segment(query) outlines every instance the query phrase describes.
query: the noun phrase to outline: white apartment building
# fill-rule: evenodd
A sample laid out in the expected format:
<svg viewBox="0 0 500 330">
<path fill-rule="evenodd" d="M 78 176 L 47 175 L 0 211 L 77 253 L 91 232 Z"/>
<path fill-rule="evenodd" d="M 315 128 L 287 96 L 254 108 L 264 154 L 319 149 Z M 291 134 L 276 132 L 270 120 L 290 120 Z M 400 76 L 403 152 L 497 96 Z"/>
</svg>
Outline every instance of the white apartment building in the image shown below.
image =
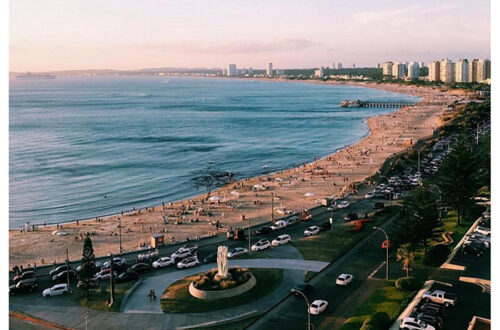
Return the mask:
<svg viewBox="0 0 500 330">
<path fill-rule="evenodd" d="M 455 82 L 454 81 L 454 71 L 455 67 L 453 62 L 451 60 L 447 59 L 443 59 L 440 63 L 440 81 L 447 83 Z"/>
<path fill-rule="evenodd" d="M 337 69 L 342 69 L 343 68 L 342 63 L 338 63 L 337 65 Z"/>
<path fill-rule="evenodd" d="M 428 78 L 429 81 L 440 81 L 440 62 L 438 61 L 431 61 L 430 63 L 429 61 L 428 67 L 429 71 Z"/>
<path fill-rule="evenodd" d="M 469 63 L 467 59 L 459 59 L 455 64 L 455 81 L 460 83 L 464 83 L 469 82 Z"/>
<path fill-rule="evenodd" d="M 392 76 L 392 71 L 393 63 L 389 61 L 388 62 L 384 62 L 382 65 L 383 75 L 385 77 Z"/>
<path fill-rule="evenodd" d="M 229 64 L 228 67 L 227 72 L 227 76 L 235 76 L 237 75 L 237 71 L 236 64 Z"/>
<path fill-rule="evenodd" d="M 397 62 L 393 64 L 392 69 L 392 75 L 394 79 L 403 79 L 405 75 L 405 66 L 403 63 Z"/>
<path fill-rule="evenodd" d="M 320 69 L 316 69 L 315 72 L 315 77 L 322 78 L 324 77 L 324 70 L 322 66 Z"/>
<path fill-rule="evenodd" d="M 478 59 L 474 59 L 469 62 L 469 72 L 468 74 L 469 78 L 469 82 L 477 82 L 477 65 L 479 60 Z"/>
<path fill-rule="evenodd" d="M 408 72 L 407 77 L 410 79 L 418 79 L 419 75 L 419 72 L 420 68 L 418 63 L 416 62 L 412 62 L 408 64 Z"/>
<path fill-rule="evenodd" d="M 477 63 L 477 82 L 486 82 L 486 80 L 491 78 L 491 63 L 489 59 L 479 59 Z"/>
<path fill-rule="evenodd" d="M 273 67 L 272 63 L 268 63 L 267 69 L 266 71 L 266 75 L 271 78 L 274 77 Z"/>
</svg>

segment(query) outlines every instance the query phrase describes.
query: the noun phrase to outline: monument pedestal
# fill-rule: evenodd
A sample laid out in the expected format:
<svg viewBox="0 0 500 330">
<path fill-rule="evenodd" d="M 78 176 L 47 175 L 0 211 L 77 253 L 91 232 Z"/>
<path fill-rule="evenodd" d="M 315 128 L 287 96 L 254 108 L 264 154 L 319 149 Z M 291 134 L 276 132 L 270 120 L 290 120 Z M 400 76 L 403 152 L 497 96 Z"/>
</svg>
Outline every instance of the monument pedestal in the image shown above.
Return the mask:
<svg viewBox="0 0 500 330">
<path fill-rule="evenodd" d="M 214 277 L 215 280 L 217 281 L 228 280 L 232 278 L 232 275 L 229 273 L 228 272 L 226 276 L 219 275 L 221 274 L 216 274 Z"/>
</svg>

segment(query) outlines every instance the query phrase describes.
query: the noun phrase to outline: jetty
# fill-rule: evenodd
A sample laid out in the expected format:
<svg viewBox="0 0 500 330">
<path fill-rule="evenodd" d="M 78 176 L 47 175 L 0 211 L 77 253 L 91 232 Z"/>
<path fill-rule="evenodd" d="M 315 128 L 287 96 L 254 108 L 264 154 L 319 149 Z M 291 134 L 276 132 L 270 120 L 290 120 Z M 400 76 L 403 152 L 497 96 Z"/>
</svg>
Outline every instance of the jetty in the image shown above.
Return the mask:
<svg viewBox="0 0 500 330">
<path fill-rule="evenodd" d="M 342 100 L 340 104 L 341 107 L 351 107 L 374 108 L 400 108 L 408 106 L 417 106 L 415 105 L 424 106 L 437 106 L 446 105 L 446 102 L 422 102 L 400 101 L 374 101 L 366 100 L 368 101 L 356 100 Z"/>
</svg>

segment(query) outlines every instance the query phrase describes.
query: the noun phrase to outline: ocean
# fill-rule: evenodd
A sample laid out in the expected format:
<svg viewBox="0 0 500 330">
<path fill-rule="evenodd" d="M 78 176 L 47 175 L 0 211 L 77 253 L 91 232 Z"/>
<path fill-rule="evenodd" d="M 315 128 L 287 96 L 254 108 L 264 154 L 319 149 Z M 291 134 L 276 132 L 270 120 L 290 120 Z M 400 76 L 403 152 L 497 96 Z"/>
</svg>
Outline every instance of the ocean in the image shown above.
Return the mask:
<svg viewBox="0 0 500 330">
<path fill-rule="evenodd" d="M 196 188 L 191 179 L 208 166 L 235 173 L 236 179 L 264 174 L 291 167 L 326 155 L 355 142 L 369 133 L 365 118 L 390 112 L 397 109 L 340 108 L 340 101 L 344 99 L 417 101 L 415 97 L 359 87 L 213 78 L 141 77 L 59 77 L 53 80 L 10 80 L 9 139 L 9 228 L 19 228 L 25 223 L 51 223 L 84 219 L 186 198 L 206 191 Z"/>
</svg>

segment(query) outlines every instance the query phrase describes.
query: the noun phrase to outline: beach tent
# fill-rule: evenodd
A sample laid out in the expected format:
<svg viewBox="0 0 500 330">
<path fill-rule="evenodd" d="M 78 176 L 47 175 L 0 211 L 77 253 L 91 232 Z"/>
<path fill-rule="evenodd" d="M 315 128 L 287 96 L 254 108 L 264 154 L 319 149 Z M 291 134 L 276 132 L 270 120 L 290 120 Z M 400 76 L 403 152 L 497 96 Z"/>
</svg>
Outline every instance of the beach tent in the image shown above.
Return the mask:
<svg viewBox="0 0 500 330">
<path fill-rule="evenodd" d="M 220 200 L 220 197 L 216 196 L 213 196 L 209 198 L 209 201 L 214 202 L 216 202 Z"/>
<path fill-rule="evenodd" d="M 305 193 L 304 196 L 307 197 L 313 197 L 315 194 L 311 192 L 307 192 L 309 193 Z"/>
<path fill-rule="evenodd" d="M 241 194 L 237 191 L 231 191 L 231 195 L 233 195 L 235 197 L 239 197 L 240 195 Z"/>
</svg>

